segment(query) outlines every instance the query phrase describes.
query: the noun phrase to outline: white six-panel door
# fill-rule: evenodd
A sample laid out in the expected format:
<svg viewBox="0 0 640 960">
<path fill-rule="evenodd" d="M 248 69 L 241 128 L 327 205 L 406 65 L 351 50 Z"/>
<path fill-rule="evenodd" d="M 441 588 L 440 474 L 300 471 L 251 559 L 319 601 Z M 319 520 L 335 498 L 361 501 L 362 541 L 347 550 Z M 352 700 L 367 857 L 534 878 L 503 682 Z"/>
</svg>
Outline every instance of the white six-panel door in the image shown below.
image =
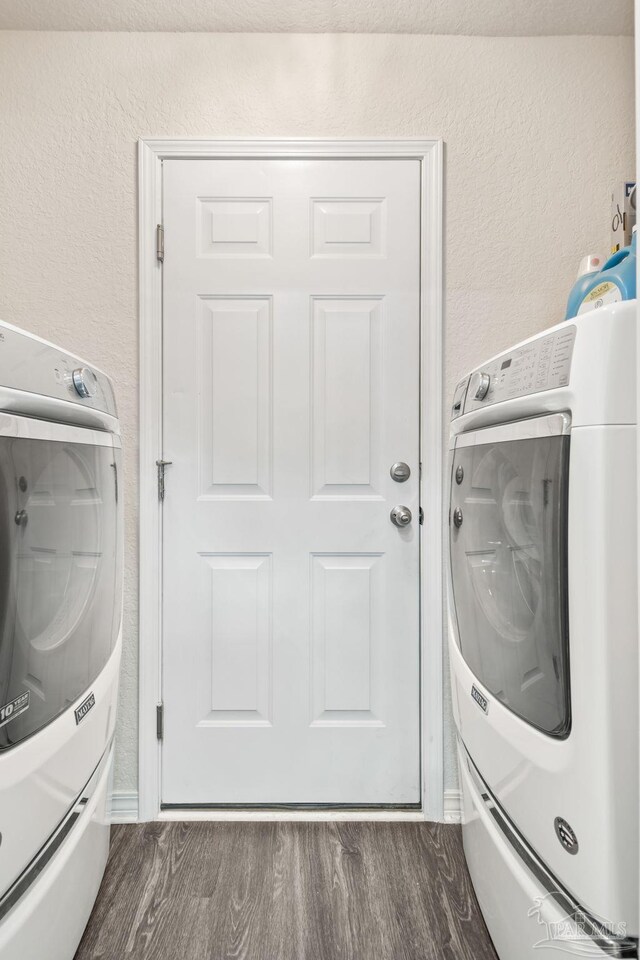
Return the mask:
<svg viewBox="0 0 640 960">
<path fill-rule="evenodd" d="M 420 801 L 419 699 L 419 399 L 420 162 L 416 160 L 167 160 L 163 166 L 165 253 L 163 270 L 164 454 L 168 461 L 163 517 L 163 688 L 162 803 L 167 804 L 412 804 Z M 391 524 L 390 511 L 398 503 L 410 508 L 414 520 L 403 530 Z M 396 460 L 410 465 L 410 480 L 396 483 L 388 472 Z"/>
</svg>

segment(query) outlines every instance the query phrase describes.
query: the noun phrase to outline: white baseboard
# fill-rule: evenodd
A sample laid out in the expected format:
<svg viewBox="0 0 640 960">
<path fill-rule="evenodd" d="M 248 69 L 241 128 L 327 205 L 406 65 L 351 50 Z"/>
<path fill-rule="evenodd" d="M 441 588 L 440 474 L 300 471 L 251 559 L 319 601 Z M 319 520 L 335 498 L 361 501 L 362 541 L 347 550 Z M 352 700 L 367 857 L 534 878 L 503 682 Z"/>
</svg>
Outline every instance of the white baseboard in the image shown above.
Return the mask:
<svg viewBox="0 0 640 960">
<path fill-rule="evenodd" d="M 462 797 L 460 789 L 450 789 L 445 791 L 444 800 L 444 821 L 447 823 L 462 823 Z"/>
<path fill-rule="evenodd" d="M 109 807 L 109 818 L 111 823 L 134 823 L 138 821 L 138 794 L 135 792 L 114 792 L 111 796 L 111 801 Z"/>
</svg>

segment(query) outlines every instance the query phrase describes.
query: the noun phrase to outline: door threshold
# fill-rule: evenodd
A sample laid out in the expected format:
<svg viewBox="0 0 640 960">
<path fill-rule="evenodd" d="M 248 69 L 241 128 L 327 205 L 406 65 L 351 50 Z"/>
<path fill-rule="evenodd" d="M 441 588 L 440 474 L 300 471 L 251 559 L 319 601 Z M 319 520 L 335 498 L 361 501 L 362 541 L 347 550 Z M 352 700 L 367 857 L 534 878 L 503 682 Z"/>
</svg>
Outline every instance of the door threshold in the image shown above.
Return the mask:
<svg viewBox="0 0 640 960">
<path fill-rule="evenodd" d="M 360 805 L 356 806 L 323 804 L 222 805 L 210 804 L 194 805 L 188 804 L 162 804 L 158 816 L 159 820 L 182 821 L 186 820 L 201 821 L 256 821 L 416 821 L 425 820 L 421 804 L 399 805 Z"/>
<path fill-rule="evenodd" d="M 407 804 L 346 804 L 324 803 L 282 803 L 244 804 L 206 803 L 200 804 L 176 803 L 174 804 L 161 804 L 161 810 L 180 809 L 235 810 L 339 810 L 356 811 L 379 810 L 421 810 L 421 803 Z"/>
</svg>

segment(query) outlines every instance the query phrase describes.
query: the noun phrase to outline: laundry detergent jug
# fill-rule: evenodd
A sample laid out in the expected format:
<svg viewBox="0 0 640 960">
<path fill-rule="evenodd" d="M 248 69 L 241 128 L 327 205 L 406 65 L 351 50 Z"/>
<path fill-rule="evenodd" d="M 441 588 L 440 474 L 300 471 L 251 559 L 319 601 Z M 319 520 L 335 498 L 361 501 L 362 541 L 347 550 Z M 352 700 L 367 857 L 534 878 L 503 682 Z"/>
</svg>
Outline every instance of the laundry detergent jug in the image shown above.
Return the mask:
<svg viewBox="0 0 640 960">
<path fill-rule="evenodd" d="M 609 303 L 636 298 L 636 253 L 637 235 L 634 229 L 631 245 L 616 252 L 605 262 L 601 270 L 588 273 L 578 278 L 572 289 L 569 297 L 565 319 L 571 318 Z"/>
</svg>

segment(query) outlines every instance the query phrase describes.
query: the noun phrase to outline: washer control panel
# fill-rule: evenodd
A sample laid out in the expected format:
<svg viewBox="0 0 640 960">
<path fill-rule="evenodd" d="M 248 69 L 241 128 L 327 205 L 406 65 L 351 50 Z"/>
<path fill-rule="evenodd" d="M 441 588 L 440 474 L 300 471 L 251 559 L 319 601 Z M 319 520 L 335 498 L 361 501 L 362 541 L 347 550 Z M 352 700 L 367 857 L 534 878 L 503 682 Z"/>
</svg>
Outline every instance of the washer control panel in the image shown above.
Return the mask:
<svg viewBox="0 0 640 960">
<path fill-rule="evenodd" d="M 73 356 L 20 330 L 0 323 L 0 387 L 72 402 L 117 416 L 116 404 L 112 385 L 108 377 L 86 365 Z"/>
<path fill-rule="evenodd" d="M 571 364 L 576 333 L 576 325 L 572 325 L 507 352 L 472 373 L 463 408 L 466 413 L 487 405 L 557 388 L 567 386 L 570 378 Z"/>
</svg>

